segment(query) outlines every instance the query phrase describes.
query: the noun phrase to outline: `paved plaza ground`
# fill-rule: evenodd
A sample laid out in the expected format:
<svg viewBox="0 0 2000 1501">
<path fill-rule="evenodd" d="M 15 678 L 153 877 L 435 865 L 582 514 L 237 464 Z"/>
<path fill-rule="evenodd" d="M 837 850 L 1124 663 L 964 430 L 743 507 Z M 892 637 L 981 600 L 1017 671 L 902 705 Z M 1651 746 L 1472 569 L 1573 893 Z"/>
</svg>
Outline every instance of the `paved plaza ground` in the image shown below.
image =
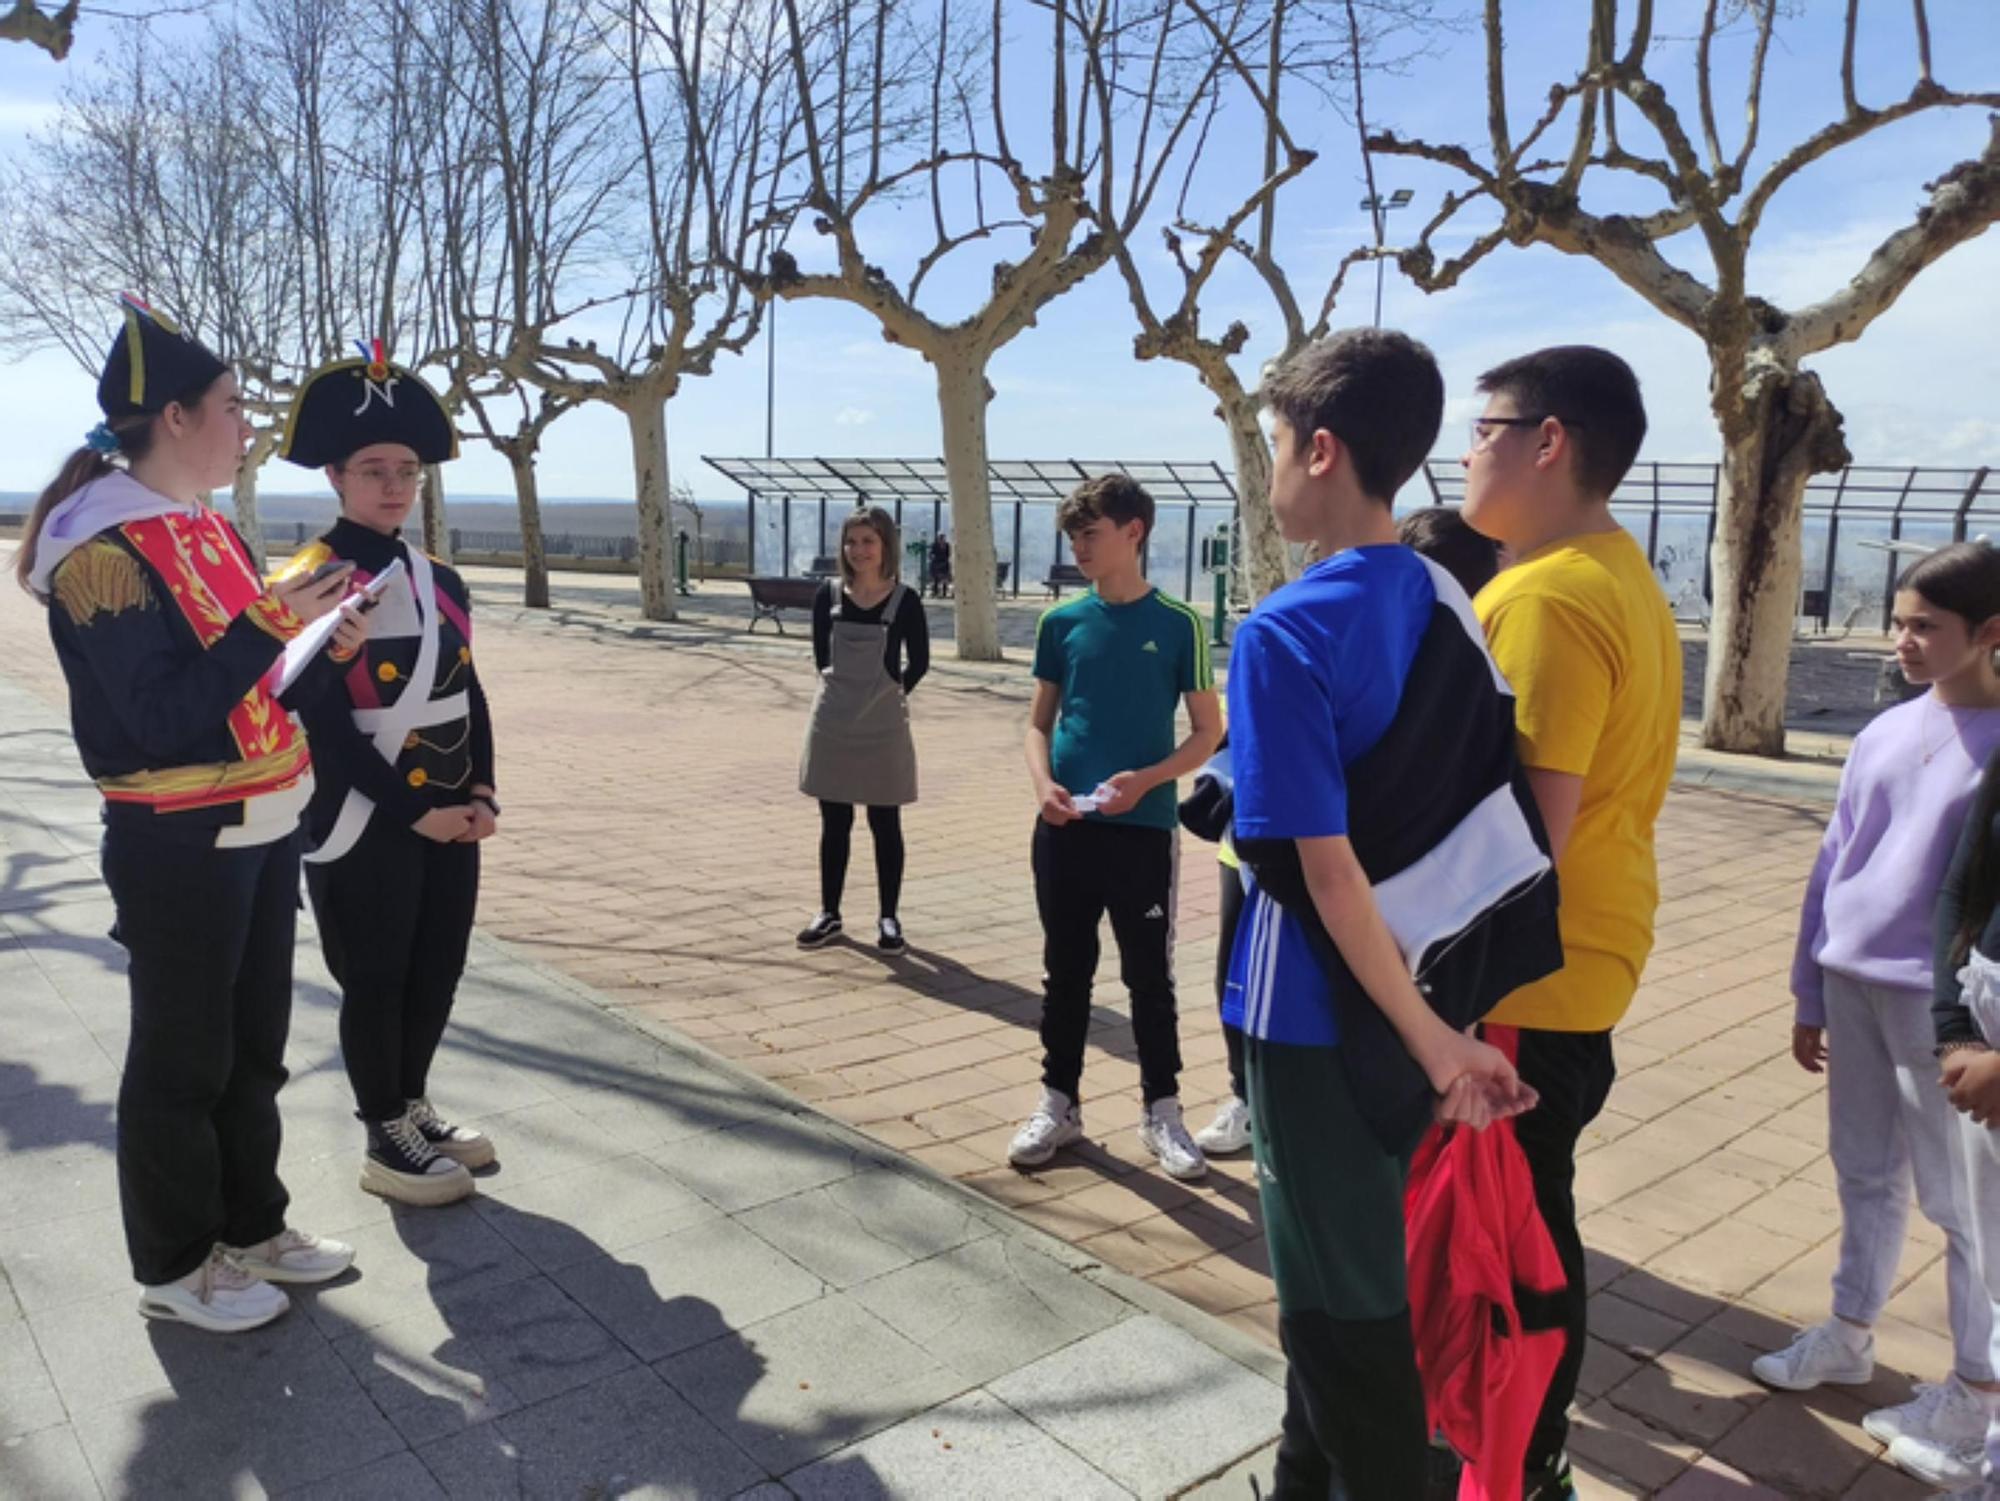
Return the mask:
<svg viewBox="0 0 2000 1501">
<path fill-rule="evenodd" d="M 601 1229 L 620 1181 L 563 1158 L 531 1122 L 494 1122 L 503 1152 L 519 1130 L 530 1174 L 451 1216 L 522 1260 L 560 1343 L 579 1320 L 613 1331 L 617 1368 L 588 1376 L 679 1401 L 798 1494 L 878 1494 L 793 1483 L 789 1461 L 812 1443 L 872 1467 L 890 1494 L 954 1495 L 907 1416 L 946 1398 L 984 1407 L 1025 1446 L 1052 1442 L 1142 1494 L 1107 1433 L 1054 1429 L 1016 1401 L 1023 1387 L 967 1370 L 971 1386 L 897 1388 L 887 1435 L 851 1446 L 875 1409 L 844 1431 L 790 1375 L 831 1341 L 892 1386 L 901 1369 L 860 1337 L 926 1342 L 855 1290 L 877 1273 L 817 1244 L 823 1228 L 871 1224 L 874 1211 L 813 1182 L 764 1185 L 798 1156 L 783 1142 L 715 1160 L 650 1131 L 654 1111 L 753 1146 L 767 1117 L 817 1142 L 854 1127 L 878 1148 L 977 1191 L 995 1219 L 942 1199 L 1010 1247 L 1021 1223 L 1075 1248 L 1066 1274 L 1125 1309 L 1105 1326 L 1185 1340 L 1189 1383 L 1260 1381 L 1224 1330 L 1270 1346 L 1273 1307 L 1248 1162 L 1220 1162 L 1205 1185 L 1167 1181 L 1138 1149 L 1137 1069 L 1109 953 L 1084 1086 L 1089 1145 L 1030 1175 L 1003 1166 L 1005 1141 L 1036 1096 L 1039 944 L 1025 860 L 1033 813 L 1019 756 L 1026 669 L 941 664 L 914 699 L 924 799 L 911 813 L 904 959 L 853 942 L 802 954 L 789 941 L 816 903 L 814 810 L 794 792 L 798 742 L 813 683 L 804 635 L 746 637 L 736 588 L 714 586 L 685 626 L 638 623 L 625 581 L 558 577 L 558 611 L 523 612 L 507 575 L 474 569 L 481 669 L 497 716 L 506 832 L 489 845 L 482 924 L 494 940 L 435 1084 L 442 1105 L 469 1116 L 556 1114 L 606 1128 L 610 1154 L 641 1157 L 709 1211 L 700 1219 Z M 1749 1381 L 1748 1359 L 1824 1311 L 1836 1218 L 1820 1089 L 1789 1062 L 1785 982 L 1798 899 L 1836 771 L 1827 763 L 1767 769 L 1691 752 L 1662 824 L 1660 941 L 1618 1043 L 1621 1079 L 1584 1152 L 1578 1186 L 1592 1255 L 1593 1335 L 1575 1449 L 1590 1497 L 1918 1496 L 1925 1492 L 1880 1464 L 1859 1416 L 1949 1367 L 1939 1236 L 1916 1221 L 1871 1388 L 1785 1398 Z M 127 1463 L 155 1420 L 196 1447 L 227 1435 L 198 1373 L 184 1386 L 126 1305 L 108 1200 L 66 1200 L 56 1227 L 17 1235 L 8 1184 L 60 1185 L 59 1164 L 104 1151 L 113 1050 L 75 1088 L 89 1143 L 0 1136 L 1 1265 L 14 1284 L 31 1348 L 55 1375 L 32 1433 L 75 1432 L 64 1462 Z M 480 1303 L 494 1324 L 455 1325 L 421 1229 L 381 1212 L 366 1243 L 394 1297 L 374 1306 L 376 1276 L 326 1293 L 263 1353 L 325 1340 L 312 1368 L 359 1382 L 366 1428 L 417 1452 L 382 1459 L 424 1490 L 433 1442 L 528 1455 L 575 1423 L 583 1456 L 616 1414 L 536 1384 L 490 1412 L 453 1385 L 452 1371 L 540 1371 L 535 1316 L 496 1292 Z M 634 1350 L 613 1304 L 591 1306 L 565 1285 L 563 1262 L 609 1262 L 602 1275 L 670 1301 L 660 1269 L 629 1250 L 723 1218 L 817 1287 L 804 1313 L 723 1308 L 708 1337 L 730 1351 L 772 1327 L 762 1378 L 733 1355 L 707 1393 L 683 1332 Z M 310 1204 L 355 1205 L 323 984 L 306 944 L 291 1119 Z M 1227 1087 L 1210 989 L 1216 881 L 1206 847 L 1186 844 L 1179 920 L 1186 1100 L 1195 1125 Z M 61 686 L 32 603 L 0 590 L 0 719 L 60 705 Z M 651 1060 L 641 1085 L 594 1073 L 581 1085 L 602 1115 L 580 1111 L 546 1037 L 551 1026 Z M 982 1277 L 950 1235 L 898 1243 L 891 1254 L 932 1301 Z M 82 1254 L 92 1263 L 73 1323 L 27 1306 L 63 1283 L 20 1258 Z M 1204 1315 L 1189 1333 L 1076 1267 L 1123 1271 Z M 99 903 L 71 783 L 64 902 Z M 1827 648 L 1825 703 L 1859 723 L 1870 681 Z M 79 962 L 80 934 L 42 939 L 10 913 L 9 929 L 42 968 Z M 852 930 L 873 930 L 872 862 L 860 835 L 846 909 Z M 707 1067 L 687 1043 L 776 1084 L 784 1106 Z M 1149 1446 L 1174 1428 L 1163 1398 L 1125 1406 Z M 582 1494 L 582 1480 L 517 1460 L 554 1494 Z M 98 973 L 94 1032 L 111 1032 L 112 982 Z M 61 783 L 74 764 L 44 749 L 37 777 Z M 0 1297 L 0 1392 L 7 1389 L 8 1308 Z M 117 1424 L 78 1413 L 102 1399 L 124 1402 Z M 491 983 L 492 974 L 541 977 L 523 994 Z M 214 1379 L 278 1367 L 247 1355 Z M 841 1176 L 887 1183 L 873 1157 Z M 0 766 L 16 777 L 16 739 L 0 737 Z M 1210 1494 L 1248 1497 L 1243 1470 Z M 99 1354 L 138 1375 L 99 1378 Z M 1088 1494 L 1030 1482 L 1015 1495 Z M 731 1202 L 742 1178 L 758 1207 Z"/>
</svg>

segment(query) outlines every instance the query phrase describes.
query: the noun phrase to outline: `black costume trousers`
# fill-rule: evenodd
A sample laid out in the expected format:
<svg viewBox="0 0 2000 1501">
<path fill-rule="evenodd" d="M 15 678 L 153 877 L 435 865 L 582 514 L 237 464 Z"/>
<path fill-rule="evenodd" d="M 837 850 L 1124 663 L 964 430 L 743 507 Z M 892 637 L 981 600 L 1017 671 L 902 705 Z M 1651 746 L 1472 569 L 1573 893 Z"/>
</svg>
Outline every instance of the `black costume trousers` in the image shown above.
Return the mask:
<svg viewBox="0 0 2000 1501">
<path fill-rule="evenodd" d="M 217 1241 L 241 1247 L 258 1243 L 283 1231 L 289 1199 L 276 1171 L 282 1139 L 277 1096 L 288 1075 L 283 1062 L 290 1020 L 299 859 L 299 836 L 241 850 L 172 840 L 117 822 L 106 827 L 101 867 L 117 911 L 115 935 L 127 951 L 132 1025 L 118 1102 L 117 1171 L 128 1250 L 135 1278 L 145 1286 L 172 1282 L 198 1269 Z"/>
<path fill-rule="evenodd" d="M 477 902 L 480 855 L 477 843 L 437 843 L 377 815 L 352 849 L 334 862 L 307 865 L 307 883 L 329 968 L 342 990 L 340 1029 L 343 1056 L 360 1118 L 373 1122 L 400 1117 L 410 1100 L 428 1095 L 428 1073 L 447 1024 L 465 964 Z"/>
<path fill-rule="evenodd" d="M 1059 827 L 1037 819 L 1031 848 L 1037 906 L 1044 934 L 1044 995 L 1040 1035 L 1044 1048 L 1043 1083 L 1077 1100 L 1091 1018 L 1093 983 L 1100 955 L 1099 924 L 1108 913 L 1119 951 L 1122 979 L 1127 989 L 1145 1104 L 1177 1094 L 1180 1067 L 1175 985 L 1172 967 L 1177 866 L 1176 834 L 1174 830 L 1080 819 Z"/>
</svg>

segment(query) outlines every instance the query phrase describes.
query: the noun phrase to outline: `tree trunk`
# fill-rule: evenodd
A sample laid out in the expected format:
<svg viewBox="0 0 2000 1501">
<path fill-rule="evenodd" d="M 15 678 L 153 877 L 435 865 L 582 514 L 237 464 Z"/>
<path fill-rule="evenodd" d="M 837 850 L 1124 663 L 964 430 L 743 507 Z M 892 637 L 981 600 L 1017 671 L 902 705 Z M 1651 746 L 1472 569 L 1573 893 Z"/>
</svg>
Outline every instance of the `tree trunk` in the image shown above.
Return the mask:
<svg viewBox="0 0 2000 1501">
<path fill-rule="evenodd" d="M 1291 575 L 1287 550 L 1270 505 L 1271 453 L 1258 419 L 1258 406 L 1224 360 L 1219 374 L 1204 372 L 1204 379 L 1219 399 L 1218 413 L 1228 429 L 1232 449 L 1242 554 L 1237 564 L 1253 604 L 1284 584 Z"/>
<path fill-rule="evenodd" d="M 941 421 L 943 452 L 951 498 L 952 553 L 956 646 L 961 660 L 997 661 L 1002 659 L 997 610 L 996 555 L 989 481 L 986 416 L 990 393 L 985 379 L 985 354 L 948 351 L 934 356 Z"/>
<path fill-rule="evenodd" d="M 544 533 L 539 503 L 535 457 L 531 450 L 511 447 L 506 450 L 516 491 L 524 570 L 523 601 L 527 608 L 546 609 L 551 605 Z"/>
<path fill-rule="evenodd" d="M 677 618 L 671 582 L 667 532 L 670 503 L 665 401 L 654 396 L 642 396 L 625 410 L 632 444 L 637 521 L 642 615 L 649 620 L 671 621 Z"/>
<path fill-rule="evenodd" d="M 278 435 L 271 431 L 260 431 L 255 436 L 233 482 L 232 499 L 236 528 L 243 538 L 260 573 L 267 571 L 267 547 L 257 503 L 258 482 L 261 468 L 275 447 Z"/>
<path fill-rule="evenodd" d="M 446 512 L 446 496 L 442 467 L 438 465 L 425 466 L 422 500 L 421 523 L 424 550 L 437 560 L 449 564 L 453 558 Z"/>
<path fill-rule="evenodd" d="M 1839 415 L 1828 400 L 1817 377 L 1753 353 L 1747 377 L 1732 406 L 1720 390 L 1716 399 L 1724 435 L 1721 489 L 1711 562 L 1713 599 L 1700 741 L 1706 748 L 1776 757 L 1784 753 L 1788 668 L 1801 588 L 1803 503 L 1807 482 L 1814 473 L 1830 472 L 1849 462 Z"/>
</svg>

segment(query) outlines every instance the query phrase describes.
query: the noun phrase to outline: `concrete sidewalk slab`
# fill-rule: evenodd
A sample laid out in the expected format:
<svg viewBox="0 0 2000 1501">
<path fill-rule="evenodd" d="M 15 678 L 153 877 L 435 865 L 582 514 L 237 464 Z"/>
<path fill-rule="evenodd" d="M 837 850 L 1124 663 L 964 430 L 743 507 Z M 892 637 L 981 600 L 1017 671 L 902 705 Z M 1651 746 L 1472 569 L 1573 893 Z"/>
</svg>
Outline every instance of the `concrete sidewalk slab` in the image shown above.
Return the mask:
<svg viewBox="0 0 2000 1501">
<path fill-rule="evenodd" d="M 494 1133 L 501 1162 L 473 1200 L 431 1211 L 388 1206 L 356 1189 L 360 1147 L 336 1053 L 337 1006 L 307 918 L 301 928 L 284 1162 L 298 1223 L 357 1245 L 357 1272 L 324 1288 L 294 1290 L 294 1312 L 266 1329 L 227 1339 L 141 1320 L 125 1266 L 111 1153 L 123 1000 L 122 958 L 94 867 L 89 807 L 59 722 L 42 703 L 0 680 L 0 862 L 6 895 L 0 957 L 9 1021 L 0 1060 L 0 1494 L 55 1498 L 157 1494 L 376 1497 L 626 1494 L 727 1497 L 762 1487 L 773 1497 L 1171 1496 L 1268 1444 L 1282 1399 L 1267 1355 L 1189 1309 L 1162 1321 L 1154 1294 L 724 1062 L 634 1030 L 583 987 L 481 936 L 436 1076 L 441 1101 Z"/>
</svg>

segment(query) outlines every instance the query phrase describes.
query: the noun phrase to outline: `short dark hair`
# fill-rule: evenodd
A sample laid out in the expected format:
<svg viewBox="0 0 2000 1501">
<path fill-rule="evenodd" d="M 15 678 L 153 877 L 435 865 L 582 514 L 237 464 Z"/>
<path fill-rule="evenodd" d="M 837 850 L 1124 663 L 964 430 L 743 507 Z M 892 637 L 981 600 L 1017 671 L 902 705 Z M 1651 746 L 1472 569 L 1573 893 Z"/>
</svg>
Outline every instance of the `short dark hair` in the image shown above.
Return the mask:
<svg viewBox="0 0 2000 1501">
<path fill-rule="evenodd" d="M 1314 431 L 1326 430 L 1348 447 L 1363 492 L 1386 505 L 1431 452 L 1437 438 L 1444 408 L 1444 383 L 1435 359 L 1426 346 L 1396 330 L 1348 329 L 1305 346 L 1268 371 L 1257 394 L 1260 404 L 1286 423 L 1300 448 L 1309 445 Z"/>
<path fill-rule="evenodd" d="M 1499 555 L 1497 543 L 1473 529 L 1456 508 L 1438 506 L 1417 510 L 1404 517 L 1397 528 L 1400 542 L 1440 565 L 1456 579 L 1468 596 L 1477 594 L 1498 572 Z"/>
<path fill-rule="evenodd" d="M 1122 526 L 1136 520 L 1143 523 L 1141 543 L 1150 535 L 1155 519 L 1155 503 L 1147 491 L 1127 474 L 1113 472 L 1093 477 L 1076 487 L 1060 504 L 1057 517 L 1059 528 L 1066 535 L 1072 535 L 1102 517 Z"/>
<path fill-rule="evenodd" d="M 1622 358 L 1594 345 L 1554 346 L 1504 362 L 1481 375 L 1476 387 L 1489 395 L 1512 397 L 1524 416 L 1562 420 L 1574 454 L 1574 472 L 1579 487 L 1592 496 L 1608 499 L 1629 472 L 1647 432 L 1647 421 L 1637 376 Z"/>
<path fill-rule="evenodd" d="M 2000 612 L 2000 551 L 1980 541 L 1950 544 L 1916 561 L 1897 578 L 1896 589 L 1916 592 L 1934 607 L 1961 616 L 1973 630 Z"/>
</svg>

